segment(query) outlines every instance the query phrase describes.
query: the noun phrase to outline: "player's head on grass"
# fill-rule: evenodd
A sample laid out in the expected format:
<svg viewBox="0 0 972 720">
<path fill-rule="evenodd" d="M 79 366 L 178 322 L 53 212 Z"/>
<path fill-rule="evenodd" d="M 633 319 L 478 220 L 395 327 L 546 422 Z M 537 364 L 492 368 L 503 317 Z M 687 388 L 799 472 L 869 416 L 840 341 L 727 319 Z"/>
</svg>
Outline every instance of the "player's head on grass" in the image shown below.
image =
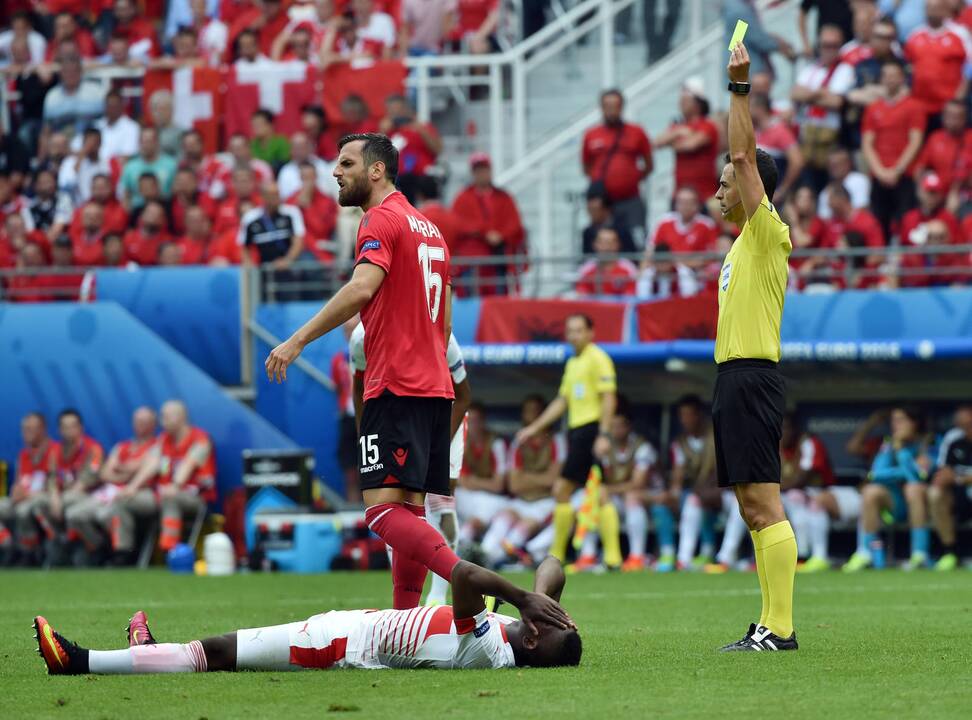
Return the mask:
<svg viewBox="0 0 972 720">
<path fill-rule="evenodd" d="M 517 666 L 544 667 L 579 666 L 582 653 L 582 641 L 577 631 L 569 628 L 564 629 L 545 623 L 537 623 L 538 636 L 532 636 L 522 622 L 515 622 L 507 626 L 507 636 L 513 650 Z"/>
<path fill-rule="evenodd" d="M 719 189 L 716 194 L 722 216 L 741 227 L 746 218 L 733 165 L 728 152 L 724 158 L 724 166 L 719 183 Z M 776 164 L 772 157 L 764 150 L 756 148 L 756 167 L 766 195 L 771 202 L 778 184 L 778 172 Z"/>
<path fill-rule="evenodd" d="M 567 317 L 565 324 L 565 339 L 573 348 L 577 355 L 589 344 L 594 340 L 594 323 L 590 316 L 582 313 L 574 313 Z"/>
<path fill-rule="evenodd" d="M 340 149 L 338 160 L 333 174 L 340 188 L 338 197 L 340 205 L 347 207 L 360 207 L 365 210 L 380 202 L 394 185 L 398 174 L 399 153 L 388 136 L 378 133 L 357 133 L 342 137 L 338 144 Z"/>
</svg>

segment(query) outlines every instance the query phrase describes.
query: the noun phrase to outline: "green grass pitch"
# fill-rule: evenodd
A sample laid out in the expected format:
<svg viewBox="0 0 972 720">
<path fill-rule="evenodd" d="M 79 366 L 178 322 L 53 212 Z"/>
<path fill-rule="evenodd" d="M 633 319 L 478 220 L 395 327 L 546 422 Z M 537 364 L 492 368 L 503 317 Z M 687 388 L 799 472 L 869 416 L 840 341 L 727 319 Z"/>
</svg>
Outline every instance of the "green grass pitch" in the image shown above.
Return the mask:
<svg viewBox="0 0 972 720">
<path fill-rule="evenodd" d="M 30 623 L 33 614 L 44 613 L 60 632 L 85 646 L 105 649 L 124 646 L 126 621 L 134 609 L 145 608 L 155 635 L 164 641 L 184 641 L 234 629 L 299 620 L 323 610 L 388 606 L 391 586 L 387 573 L 304 576 L 259 574 L 220 578 L 175 577 L 162 570 L 147 572 L 0 572 L 0 718 L 287 718 L 385 718 L 389 720 L 483 718 L 715 718 L 719 717 L 844 718 L 968 718 L 972 678 L 972 572 L 946 574 L 886 572 L 845 576 L 838 573 L 797 577 L 796 616 L 801 649 L 797 653 L 720 655 L 713 648 L 738 637 L 759 611 L 756 575 L 586 575 L 569 579 L 563 602 L 582 630 L 584 653 L 581 668 L 560 670 L 452 671 L 357 671 L 105 677 L 48 677 L 35 649 Z M 512 575 L 515 582 L 528 583 L 529 575 Z"/>
</svg>

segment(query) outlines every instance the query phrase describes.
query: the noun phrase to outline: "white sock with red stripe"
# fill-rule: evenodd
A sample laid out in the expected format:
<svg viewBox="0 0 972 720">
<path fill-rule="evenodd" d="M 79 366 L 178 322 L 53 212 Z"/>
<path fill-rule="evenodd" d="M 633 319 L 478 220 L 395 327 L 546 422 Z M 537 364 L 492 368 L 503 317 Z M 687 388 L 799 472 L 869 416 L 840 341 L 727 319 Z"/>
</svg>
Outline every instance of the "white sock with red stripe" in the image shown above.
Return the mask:
<svg viewBox="0 0 972 720">
<path fill-rule="evenodd" d="M 193 641 L 186 644 L 167 643 L 136 646 L 122 650 L 106 651 L 89 650 L 89 672 L 97 674 L 137 674 L 191 672 L 206 672 L 207 662 L 201 641 Z"/>
</svg>

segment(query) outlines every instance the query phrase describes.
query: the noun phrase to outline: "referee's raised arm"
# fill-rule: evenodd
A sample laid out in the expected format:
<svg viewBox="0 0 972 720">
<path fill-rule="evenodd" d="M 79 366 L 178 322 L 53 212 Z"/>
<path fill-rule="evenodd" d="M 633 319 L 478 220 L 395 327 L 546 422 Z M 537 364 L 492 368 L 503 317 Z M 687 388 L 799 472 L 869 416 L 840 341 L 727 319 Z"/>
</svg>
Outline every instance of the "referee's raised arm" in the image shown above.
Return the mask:
<svg viewBox="0 0 972 720">
<path fill-rule="evenodd" d="M 757 169 L 755 133 L 749 106 L 749 76 L 750 58 L 744 45 L 740 42 L 731 52 L 727 69 L 730 82 L 730 107 L 728 124 L 729 153 L 739 192 L 739 198 L 745 211 L 746 219 L 751 218 L 758 208 L 766 191 Z"/>
</svg>

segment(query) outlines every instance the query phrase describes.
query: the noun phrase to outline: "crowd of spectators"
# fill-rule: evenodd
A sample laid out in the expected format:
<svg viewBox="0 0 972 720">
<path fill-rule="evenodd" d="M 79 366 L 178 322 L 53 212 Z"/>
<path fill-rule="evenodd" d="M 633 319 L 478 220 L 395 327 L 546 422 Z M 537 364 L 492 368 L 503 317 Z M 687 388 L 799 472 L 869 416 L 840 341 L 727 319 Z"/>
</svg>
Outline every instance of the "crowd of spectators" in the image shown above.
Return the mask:
<svg viewBox="0 0 972 720">
<path fill-rule="evenodd" d="M 834 469 L 825 442 L 801 425 L 797 411 L 786 416 L 780 449 L 784 506 L 796 533 L 801 572 L 827 570 L 841 563 L 847 572 L 886 567 L 896 561 L 885 552 L 885 532 L 908 527 L 911 551 L 905 565 L 912 570 L 933 565 L 932 533 L 938 538 L 937 569 L 950 571 L 959 565 L 958 532 L 972 517 L 972 406 L 962 405 L 954 412 L 953 427 L 941 434 L 933 433 L 924 410 L 905 405 L 876 411 L 846 439 L 846 451 L 858 468 Z M 718 573 L 751 566 L 746 527 L 739 514 L 735 495 L 717 487 L 711 420 L 698 396 L 686 396 L 677 403 L 673 437 L 665 453 L 636 431 L 637 417 L 622 404 L 612 423 L 610 454 L 599 458 L 603 481 L 592 502 L 590 487 L 576 491 L 572 501 L 576 512 L 583 515 L 585 504 L 614 503 L 622 519 L 629 553 L 621 569 L 633 571 L 650 567 L 661 572 L 679 570 Z M 565 455 L 563 436 L 547 430 L 523 443 L 509 442 L 489 427 L 484 406 L 474 402 L 469 408 L 463 469 L 455 493 L 463 551 L 495 567 L 534 565 L 546 556 L 552 540 L 553 487 Z M 600 567 L 597 527 L 583 535 L 573 569 L 588 570 Z M 850 536 L 857 528 L 857 548 L 845 563 L 830 551 L 830 538 L 836 529 Z M 531 395 L 522 402 L 521 426 L 530 426 L 546 405 L 542 397 Z"/>
<path fill-rule="evenodd" d="M 21 420 L 23 447 L 9 476 L 9 494 L 0 499 L 0 564 L 27 566 L 72 564 L 83 567 L 105 564 L 128 565 L 135 562 L 139 539 L 150 542 L 157 537 L 158 548 L 164 552 L 183 541 L 187 522 L 205 515 L 208 505 L 217 499 L 215 452 L 207 432 L 191 425 L 185 405 L 180 400 L 169 400 L 160 408 L 161 433 L 155 410 L 139 406 L 132 415 L 132 437 L 116 444 L 106 455 L 102 445 L 86 433 L 81 414 L 75 409 L 62 409 L 57 418 L 58 441 L 50 437 L 44 415 L 31 412 Z"/>
<path fill-rule="evenodd" d="M 972 130 L 969 126 L 969 78 L 972 74 L 972 6 L 961 0 L 916 0 L 905 2 L 850 1 L 846 2 L 802 2 L 799 19 L 802 53 L 764 28 L 752 3 L 724 2 L 725 18 L 747 17 L 752 23 L 747 39 L 753 57 L 751 107 L 758 146 L 770 153 L 778 164 L 780 183 L 772 199 L 789 225 L 794 246 L 790 280 L 791 290 L 948 286 L 972 281 L 972 255 L 967 247 L 948 253 L 948 245 L 972 245 Z M 679 98 L 680 118 L 652 139 L 637 125 L 623 121 L 623 97 L 613 89 L 602 94 L 603 123 L 589 130 L 583 142 L 582 165 L 590 183 L 587 196 L 589 223 L 580 248 L 590 258 L 579 268 L 574 289 L 580 295 L 657 297 L 691 295 L 715 285 L 720 262 L 738 230 L 723 222 L 711 201 L 726 148 L 726 117 L 711 113 L 702 79 L 691 77 L 683 81 Z M 653 153 L 662 148 L 674 151 L 674 190 L 671 210 L 646 234 L 642 180 L 653 171 Z M 784 88 L 787 100 L 781 102 L 779 60 L 800 62 L 792 86 Z M 819 23 L 813 48 L 808 12 L 816 5 Z M 644 253 L 637 268 L 637 255 L 618 260 L 618 252 Z M 704 260 L 689 253 L 709 253 Z"/>
</svg>

